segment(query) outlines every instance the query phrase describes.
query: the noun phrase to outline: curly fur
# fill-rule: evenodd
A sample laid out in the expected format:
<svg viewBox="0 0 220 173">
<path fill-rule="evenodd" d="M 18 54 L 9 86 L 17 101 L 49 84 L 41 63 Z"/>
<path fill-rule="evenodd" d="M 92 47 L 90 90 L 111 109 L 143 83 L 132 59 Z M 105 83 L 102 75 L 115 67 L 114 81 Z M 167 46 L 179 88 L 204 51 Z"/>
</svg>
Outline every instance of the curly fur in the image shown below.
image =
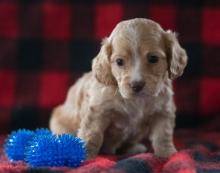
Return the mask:
<svg viewBox="0 0 220 173">
<path fill-rule="evenodd" d="M 156 155 L 162 157 L 167 157 L 176 151 L 173 141 L 173 131 L 175 124 L 175 113 L 176 109 L 173 98 L 172 80 L 182 74 L 187 62 L 187 56 L 185 51 L 179 44 L 174 33 L 170 31 L 164 31 L 157 23 L 147 19 L 138 18 L 120 22 L 115 28 L 109 37 L 104 39 L 101 49 L 97 56 L 94 58 L 91 72 L 87 73 L 81 78 L 70 88 L 65 102 L 54 109 L 50 122 L 50 128 L 55 133 L 72 133 L 85 140 L 90 158 L 94 157 L 100 152 L 109 154 L 122 153 L 134 154 L 146 151 L 146 147 L 140 143 L 146 136 L 151 140 L 152 146 Z M 144 88 L 138 93 L 134 93 L 129 84 L 136 80 L 140 80 L 145 82 Z M 150 64 L 147 59 L 147 56 L 152 53 L 160 58 L 158 62 L 154 64 Z M 116 58 L 122 58 L 125 62 L 124 66 L 119 67 L 116 62 Z"/>
</svg>

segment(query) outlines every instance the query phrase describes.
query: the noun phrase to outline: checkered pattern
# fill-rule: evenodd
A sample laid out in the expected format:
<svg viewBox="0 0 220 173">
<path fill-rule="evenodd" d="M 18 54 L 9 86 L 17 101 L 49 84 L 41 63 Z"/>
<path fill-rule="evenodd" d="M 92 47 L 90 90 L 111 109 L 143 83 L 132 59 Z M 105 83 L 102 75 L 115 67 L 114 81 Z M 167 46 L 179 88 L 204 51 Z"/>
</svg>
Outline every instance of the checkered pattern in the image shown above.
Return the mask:
<svg viewBox="0 0 220 173">
<path fill-rule="evenodd" d="M 172 0 L 164 1 L 160 0 L 148 1 L 141 0 L 101 1 L 42 0 L 38 1 L 30 0 L 0 0 L 0 117 L 0 132 L 3 133 L 22 127 L 33 129 L 40 126 L 47 126 L 51 110 L 55 106 L 63 102 L 69 87 L 82 73 L 91 69 L 91 60 L 98 53 L 100 46 L 100 42 L 103 37 L 108 36 L 114 27 L 119 21 L 136 17 L 141 17 L 153 19 L 161 24 L 163 28 L 173 30 L 179 33 L 179 40 L 188 53 L 189 57 L 189 63 L 183 77 L 175 81 L 175 97 L 178 109 L 177 127 L 191 127 L 199 126 L 204 122 L 211 120 L 220 113 L 220 60 L 219 56 L 220 42 L 220 1 L 200 0 L 185 1 L 179 0 Z"/>
</svg>

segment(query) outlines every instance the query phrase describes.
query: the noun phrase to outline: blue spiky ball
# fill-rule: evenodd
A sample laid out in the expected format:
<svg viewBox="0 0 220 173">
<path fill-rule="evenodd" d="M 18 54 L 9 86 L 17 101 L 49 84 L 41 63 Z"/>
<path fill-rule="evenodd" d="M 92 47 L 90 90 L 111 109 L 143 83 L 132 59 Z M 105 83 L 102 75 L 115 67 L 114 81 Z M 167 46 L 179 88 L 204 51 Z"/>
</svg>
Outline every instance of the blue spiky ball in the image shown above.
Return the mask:
<svg viewBox="0 0 220 173">
<path fill-rule="evenodd" d="M 25 156 L 25 160 L 29 165 L 34 166 L 63 166 L 76 167 L 80 165 L 86 158 L 86 156 L 85 143 L 79 138 L 69 134 L 65 134 L 61 135 L 53 135 L 37 136 L 33 138 L 30 145 L 27 146 Z"/>
<path fill-rule="evenodd" d="M 34 136 L 38 136 L 51 134 L 51 132 L 47 129 L 42 128 L 40 129 L 36 129 L 36 131 L 35 132 L 30 130 L 22 129 L 17 130 L 19 131 L 13 131 L 8 137 L 5 142 L 4 149 L 5 152 L 10 161 L 24 160 L 25 156 L 25 149 L 26 147 L 33 138 Z"/>
<path fill-rule="evenodd" d="M 49 129 L 45 128 L 38 128 L 33 132 L 35 132 L 35 136 L 38 135 L 36 136 L 48 135 L 52 135 L 52 133 Z"/>
<path fill-rule="evenodd" d="M 35 133 L 29 130 L 21 129 L 20 130 L 12 132 L 8 137 L 5 142 L 4 149 L 5 152 L 10 161 L 24 160 L 24 157 L 25 147 L 32 138 L 34 134 Z"/>
<path fill-rule="evenodd" d="M 10 161 L 25 160 L 30 166 L 65 166 L 76 167 L 80 165 L 86 158 L 86 154 L 85 143 L 79 138 L 69 134 L 58 135 L 54 135 L 47 129 L 37 129 L 33 131 L 22 129 L 12 132 L 5 141 L 4 150 L 6 154 Z"/>
</svg>

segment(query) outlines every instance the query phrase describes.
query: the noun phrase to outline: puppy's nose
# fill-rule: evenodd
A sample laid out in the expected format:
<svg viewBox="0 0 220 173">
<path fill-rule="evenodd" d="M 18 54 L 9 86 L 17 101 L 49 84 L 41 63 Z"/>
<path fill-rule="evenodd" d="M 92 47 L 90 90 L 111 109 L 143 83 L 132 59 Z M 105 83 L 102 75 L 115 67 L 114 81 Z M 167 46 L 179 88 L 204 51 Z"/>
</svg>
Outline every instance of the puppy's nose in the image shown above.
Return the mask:
<svg viewBox="0 0 220 173">
<path fill-rule="evenodd" d="M 141 91 L 145 85 L 145 82 L 143 81 L 135 81 L 130 83 L 130 87 L 131 87 L 133 91 L 137 93 Z"/>
</svg>

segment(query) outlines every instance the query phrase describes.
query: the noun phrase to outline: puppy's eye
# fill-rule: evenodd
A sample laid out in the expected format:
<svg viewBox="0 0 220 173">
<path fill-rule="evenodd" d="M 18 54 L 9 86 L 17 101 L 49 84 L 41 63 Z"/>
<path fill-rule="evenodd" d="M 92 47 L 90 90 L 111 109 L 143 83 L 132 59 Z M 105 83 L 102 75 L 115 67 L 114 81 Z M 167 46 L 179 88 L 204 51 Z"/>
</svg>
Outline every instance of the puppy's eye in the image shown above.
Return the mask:
<svg viewBox="0 0 220 173">
<path fill-rule="evenodd" d="M 116 62 L 118 66 L 123 66 L 124 64 L 124 60 L 120 58 L 116 59 Z"/>
<path fill-rule="evenodd" d="M 160 60 L 159 59 L 156 55 L 148 55 L 147 59 L 148 57 L 148 62 L 152 64 L 156 63 Z"/>
</svg>

